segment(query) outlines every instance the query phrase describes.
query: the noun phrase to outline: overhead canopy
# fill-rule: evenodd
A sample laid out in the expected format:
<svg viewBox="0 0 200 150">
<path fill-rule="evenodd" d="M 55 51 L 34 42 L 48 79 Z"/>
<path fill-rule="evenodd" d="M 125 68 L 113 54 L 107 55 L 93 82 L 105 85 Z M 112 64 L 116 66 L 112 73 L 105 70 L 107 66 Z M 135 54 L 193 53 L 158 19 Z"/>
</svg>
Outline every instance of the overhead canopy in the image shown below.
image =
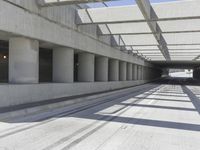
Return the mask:
<svg viewBox="0 0 200 150">
<path fill-rule="evenodd" d="M 76 11 L 78 16 L 76 22 L 79 25 L 98 24 L 101 32 L 98 34 L 101 36 L 105 36 L 109 35 L 118 36 L 120 40 L 119 41 L 117 46 L 124 47 L 128 50 L 133 50 L 134 53 L 137 53 L 143 56 L 149 60 L 155 61 L 159 60 L 163 61 L 168 60 L 174 61 L 179 60 L 199 60 L 200 54 L 200 1 L 196 0 L 184 1 L 179 1 L 162 3 L 152 4 L 147 0 L 136 0 L 137 5 L 132 5 L 116 7 L 106 7 L 96 8 L 80 9 Z"/>
</svg>

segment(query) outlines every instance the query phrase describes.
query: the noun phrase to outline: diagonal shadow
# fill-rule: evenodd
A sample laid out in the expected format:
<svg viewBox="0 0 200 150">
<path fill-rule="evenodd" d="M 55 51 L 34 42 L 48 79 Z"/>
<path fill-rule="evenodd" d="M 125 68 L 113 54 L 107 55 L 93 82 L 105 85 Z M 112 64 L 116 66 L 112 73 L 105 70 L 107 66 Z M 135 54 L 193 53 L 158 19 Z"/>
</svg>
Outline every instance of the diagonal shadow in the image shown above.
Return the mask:
<svg viewBox="0 0 200 150">
<path fill-rule="evenodd" d="M 154 100 L 163 101 L 176 102 L 182 102 L 191 103 L 191 101 L 183 100 L 178 100 L 168 99 L 154 98 L 145 98 L 145 102 L 147 100 Z"/>
<path fill-rule="evenodd" d="M 168 91 L 164 91 L 166 92 L 160 92 L 158 93 L 165 94 L 167 93 L 172 94 L 185 94 L 182 92 L 183 93 L 177 92 L 173 91 L 175 92 L 169 91 L 171 92 Z"/>
<path fill-rule="evenodd" d="M 116 116 L 115 120 L 113 120 L 111 121 L 122 123 L 132 124 L 136 125 L 140 125 L 156 127 L 164 128 L 177 129 L 181 130 L 196 131 L 200 131 L 200 125 L 198 124 L 182 123 L 178 122 L 164 121 L 159 120 L 145 119 L 138 118 L 126 117 Z M 98 116 L 103 116 L 98 114 L 93 114 L 95 115 L 92 115 L 92 117 L 87 117 L 89 118 L 85 117 L 88 119 L 93 119 L 95 120 L 100 117 Z M 109 116 L 109 115 L 103 115 L 104 116 L 110 117 Z M 104 121 L 104 119 L 100 119 L 100 121 Z"/>
<path fill-rule="evenodd" d="M 148 99 L 161 100 L 168 100 L 175 101 L 179 102 L 177 101 L 182 102 L 192 102 L 189 100 L 176 100 L 178 99 L 175 100 L 174 98 L 170 97 L 163 97 L 161 98 L 157 97 L 153 96 L 155 97 L 149 97 Z M 190 99 L 187 97 L 186 97 L 186 98 Z"/>
<path fill-rule="evenodd" d="M 162 96 L 175 97 L 186 97 L 188 96 L 179 95 L 175 95 L 171 94 L 169 95 L 158 93 L 154 94 L 151 94 L 157 96 Z"/>
<path fill-rule="evenodd" d="M 152 85 L 146 88 L 143 88 L 141 91 L 140 89 L 133 91 L 135 92 L 131 91 L 117 94 L 118 95 L 108 96 L 104 96 L 97 99 L 99 99 L 106 98 L 102 101 L 100 101 L 89 104 L 85 106 L 81 106 L 75 109 L 65 111 L 57 114 L 53 114 L 43 118 L 38 118 L 34 120 L 28 121 L 30 120 L 19 120 L 21 121 L 6 120 L 5 122 L 9 123 L 13 123 L 30 122 L 39 122 L 44 121 L 48 119 L 55 118 L 59 118 L 61 114 L 63 116 L 61 117 L 70 116 L 76 116 L 77 114 L 77 113 L 88 110 L 88 109 L 95 108 L 96 113 L 97 112 L 103 110 L 103 109 L 108 108 L 114 105 L 119 104 L 124 101 L 130 98 L 135 98 L 136 101 L 143 100 L 144 100 L 144 97 L 139 98 L 139 97 L 137 98 L 138 95 L 142 94 L 147 91 L 149 91 L 151 92 L 147 95 L 145 95 L 145 98 L 152 94 L 153 93 L 157 91 L 160 86 L 158 85 Z M 92 97 L 91 100 L 93 99 Z"/>
<path fill-rule="evenodd" d="M 181 86 L 181 87 L 186 94 L 187 94 L 191 101 L 194 106 L 200 115 L 200 100 L 189 88 L 185 86 Z"/>
<path fill-rule="evenodd" d="M 169 106 L 171 107 L 167 106 L 154 105 L 150 105 L 138 104 L 127 104 L 121 103 L 120 105 L 130 106 L 139 107 L 153 108 L 164 109 L 178 110 L 189 111 L 196 111 L 196 109 L 191 108 L 177 107 L 173 107 Z"/>
</svg>

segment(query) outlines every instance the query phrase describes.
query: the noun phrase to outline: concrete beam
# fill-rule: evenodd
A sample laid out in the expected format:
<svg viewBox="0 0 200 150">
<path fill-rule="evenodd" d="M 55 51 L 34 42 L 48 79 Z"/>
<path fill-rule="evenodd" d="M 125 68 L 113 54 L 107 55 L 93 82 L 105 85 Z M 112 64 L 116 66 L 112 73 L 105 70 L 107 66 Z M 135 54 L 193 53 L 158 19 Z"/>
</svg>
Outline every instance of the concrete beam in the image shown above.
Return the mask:
<svg viewBox="0 0 200 150">
<path fill-rule="evenodd" d="M 165 58 L 167 60 L 171 60 L 167 45 L 167 44 L 163 36 L 161 35 L 162 31 L 157 22 L 147 22 L 154 36 L 158 42 L 159 44 L 159 46 L 158 46 L 161 52 Z M 141 11 L 143 15 L 146 20 L 149 20 L 153 19 L 158 18 L 158 17 L 152 7 L 149 0 L 136 0 L 136 2 Z M 160 33 L 161 34 L 154 34 L 156 33 Z"/>
<path fill-rule="evenodd" d="M 101 2 L 112 1 L 110 0 L 60 0 L 62 1 L 58 0 L 37 0 L 38 5 L 42 7 L 54 6 L 65 5 L 71 5 L 75 4 L 88 3 L 97 2 Z"/>
<path fill-rule="evenodd" d="M 124 20 L 114 21 L 116 20 L 110 21 L 98 21 L 90 22 L 82 20 L 77 19 L 76 24 L 79 25 L 91 25 L 91 24 L 95 25 L 114 24 L 128 23 L 132 23 L 147 22 L 153 22 L 157 21 L 155 22 L 162 21 L 170 21 L 183 20 L 187 20 L 200 19 L 200 16 L 193 16 L 189 17 L 176 17 L 160 18 L 147 20 L 143 19 L 137 20 Z"/>
<path fill-rule="evenodd" d="M 125 33 L 121 32 L 115 33 L 111 34 L 113 33 L 101 33 L 97 35 L 101 36 L 111 36 L 111 35 L 115 36 L 130 35 L 141 35 L 156 34 L 166 34 L 181 33 L 193 33 L 200 32 L 200 30 L 189 30 L 187 31 L 166 31 L 151 33 L 153 32 L 143 32 L 139 33 L 141 32 L 135 33 Z"/>
</svg>

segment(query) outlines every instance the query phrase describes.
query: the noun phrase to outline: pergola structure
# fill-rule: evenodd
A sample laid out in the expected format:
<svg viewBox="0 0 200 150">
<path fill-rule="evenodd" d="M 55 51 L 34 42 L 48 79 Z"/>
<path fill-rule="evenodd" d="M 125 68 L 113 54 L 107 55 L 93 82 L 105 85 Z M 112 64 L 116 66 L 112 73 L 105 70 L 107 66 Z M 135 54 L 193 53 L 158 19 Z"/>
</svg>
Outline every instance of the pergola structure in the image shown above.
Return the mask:
<svg viewBox="0 0 200 150">
<path fill-rule="evenodd" d="M 135 0 L 136 4 L 124 6 L 114 7 L 89 8 L 79 9 L 77 10 L 76 25 L 89 25 L 94 24 L 99 26 L 97 33 L 101 36 L 111 36 L 115 41 L 113 46 L 122 48 L 121 49 L 130 51 L 139 55 L 151 61 L 198 61 L 200 58 L 200 0 L 180 1 L 169 2 L 163 3 L 151 4 L 149 0 Z M 86 2 L 102 2 L 108 0 L 43 0 L 42 6 L 54 5 L 67 4 L 76 4 Z"/>
</svg>

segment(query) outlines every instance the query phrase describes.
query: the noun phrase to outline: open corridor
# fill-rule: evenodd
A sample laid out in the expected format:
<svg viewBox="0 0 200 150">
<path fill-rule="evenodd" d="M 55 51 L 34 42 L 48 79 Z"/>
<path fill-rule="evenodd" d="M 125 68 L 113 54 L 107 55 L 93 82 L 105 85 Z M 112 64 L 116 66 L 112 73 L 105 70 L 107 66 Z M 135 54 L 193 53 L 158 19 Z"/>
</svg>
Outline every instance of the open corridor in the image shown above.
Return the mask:
<svg viewBox="0 0 200 150">
<path fill-rule="evenodd" d="M 168 78 L 158 82 L 146 84 L 130 88 L 110 92 L 97 98 L 92 97 L 86 101 L 50 111 L 43 112 L 24 117 L 6 118 L 0 122 L 0 150 L 12 150 L 16 149 L 25 150 L 65 150 L 69 149 L 76 150 L 196 150 L 200 149 L 200 87 L 195 85 L 197 82 L 192 79 L 178 78 Z"/>
</svg>

